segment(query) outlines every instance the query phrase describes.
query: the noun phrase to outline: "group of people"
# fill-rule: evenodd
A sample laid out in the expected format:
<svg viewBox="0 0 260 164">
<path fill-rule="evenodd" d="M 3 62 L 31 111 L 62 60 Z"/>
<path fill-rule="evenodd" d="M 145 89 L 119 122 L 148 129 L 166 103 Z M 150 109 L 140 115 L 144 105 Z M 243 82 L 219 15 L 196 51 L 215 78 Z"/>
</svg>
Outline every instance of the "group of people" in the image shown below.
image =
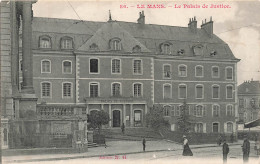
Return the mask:
<svg viewBox="0 0 260 164">
<path fill-rule="evenodd" d="M 242 147 L 241 145 L 243 154 L 243 159 L 244 163 L 247 163 L 249 159 L 250 147 L 250 143 L 247 137 L 245 137 L 244 140 Z M 188 141 L 185 135 L 183 137 L 183 154 L 181 155 L 186 156 L 193 156 L 193 154 L 189 146 Z M 227 144 L 225 139 L 224 138 L 222 147 L 223 157 L 223 163 L 226 163 L 227 161 L 227 156 L 229 152 L 229 145 Z"/>
</svg>

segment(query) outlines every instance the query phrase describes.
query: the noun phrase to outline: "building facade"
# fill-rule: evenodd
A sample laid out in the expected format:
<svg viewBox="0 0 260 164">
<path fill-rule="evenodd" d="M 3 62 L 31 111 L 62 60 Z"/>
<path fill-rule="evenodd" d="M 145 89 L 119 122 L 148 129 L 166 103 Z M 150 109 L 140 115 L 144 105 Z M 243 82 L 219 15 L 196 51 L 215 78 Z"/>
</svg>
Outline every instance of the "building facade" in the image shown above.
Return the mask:
<svg viewBox="0 0 260 164">
<path fill-rule="evenodd" d="M 260 85 L 259 81 L 255 81 L 251 80 L 252 81 L 246 81 L 238 86 L 238 91 L 239 107 L 239 111 L 238 109 L 239 115 L 239 122 L 244 123 L 246 123 L 255 120 L 259 118 L 260 104 Z"/>
<path fill-rule="evenodd" d="M 187 27 L 181 27 L 149 24 L 145 24 L 145 13 L 140 11 L 137 23 L 112 20 L 110 14 L 108 22 L 99 22 L 49 18 L 41 18 L 33 17 L 31 24 L 32 35 L 31 48 L 31 58 L 26 57 L 24 48 L 26 39 L 25 31 L 26 27 L 16 35 L 16 46 L 18 45 L 19 58 L 7 59 L 14 65 L 10 75 L 13 79 L 12 83 L 17 84 L 11 88 L 16 89 L 18 93 L 23 93 L 27 86 L 33 84 L 36 105 L 35 110 L 40 119 L 52 120 L 58 116 L 63 116 L 67 119 L 77 117 L 85 117 L 95 110 L 104 110 L 109 113 L 111 120 L 105 127 L 110 128 L 120 127 L 124 123 L 126 127 L 145 127 L 145 115 L 153 105 L 163 105 L 165 118 L 169 120 L 172 132 L 178 129 L 177 119 L 181 111 L 181 106 L 185 100 L 189 107 L 189 113 L 193 119 L 193 131 L 201 133 L 236 133 L 237 105 L 237 63 L 239 59 L 235 58 L 228 45 L 213 33 L 213 22 L 211 18 L 208 22 L 202 22 L 201 28 L 197 28 L 197 21 L 195 17 L 190 19 Z M 65 121 L 46 125 L 53 134 L 55 130 L 59 133 L 69 133 L 67 129 L 71 129 L 74 125 Z M 19 98 L 11 98 L 12 93 L 10 93 L 11 108 L 5 111 L 11 111 L 10 118 L 19 117 L 21 107 L 13 104 L 19 104 Z M 28 63 L 31 63 L 32 73 L 28 74 Z M 56 129 L 57 126 L 63 127 L 64 132 Z M 80 128 L 80 124 L 74 127 Z"/>
</svg>

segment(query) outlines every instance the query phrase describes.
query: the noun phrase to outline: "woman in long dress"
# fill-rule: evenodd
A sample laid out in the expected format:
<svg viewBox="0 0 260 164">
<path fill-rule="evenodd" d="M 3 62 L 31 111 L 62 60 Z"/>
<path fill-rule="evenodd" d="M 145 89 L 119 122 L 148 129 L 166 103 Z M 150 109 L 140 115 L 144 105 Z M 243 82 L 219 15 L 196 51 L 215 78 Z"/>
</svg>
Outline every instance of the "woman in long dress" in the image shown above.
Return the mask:
<svg viewBox="0 0 260 164">
<path fill-rule="evenodd" d="M 184 141 L 183 142 L 183 156 L 193 156 L 193 154 L 189 146 L 188 141 L 185 135 L 183 137 Z"/>
</svg>

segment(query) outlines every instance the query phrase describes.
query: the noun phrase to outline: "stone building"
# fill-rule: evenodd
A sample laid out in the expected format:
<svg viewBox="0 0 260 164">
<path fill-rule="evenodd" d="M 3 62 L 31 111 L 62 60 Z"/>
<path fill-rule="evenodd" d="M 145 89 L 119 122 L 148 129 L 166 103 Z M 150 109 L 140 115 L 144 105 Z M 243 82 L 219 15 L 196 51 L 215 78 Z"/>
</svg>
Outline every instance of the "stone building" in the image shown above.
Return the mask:
<svg viewBox="0 0 260 164">
<path fill-rule="evenodd" d="M 202 21 L 201 29 L 197 27 L 197 21 L 195 17 L 190 19 L 187 27 L 168 26 L 162 25 L 146 24 L 144 12 L 140 12 L 136 23 L 132 22 L 114 21 L 110 15 L 107 22 L 82 21 L 77 20 L 34 17 L 30 26 L 32 30 L 31 55 L 28 60 L 21 51 L 19 57 L 11 58 L 10 54 L 6 55 L 8 66 L 8 77 L 13 79 L 9 79 L 8 84 L 14 87 L 4 87 L 6 88 L 17 89 L 17 93 L 23 93 L 23 88 L 33 85 L 35 102 L 35 109 L 38 119 L 45 121 L 44 129 L 51 129 L 51 134 L 56 127 L 63 127 L 62 133 L 71 133 L 71 121 L 79 117 L 84 120 L 87 114 L 95 110 L 104 110 L 109 113 L 111 120 L 105 127 L 110 128 L 120 127 L 124 123 L 126 127 L 145 127 L 145 115 L 153 105 L 164 105 L 164 117 L 170 121 L 172 132 L 178 129 L 176 121 L 181 111 L 181 106 L 185 100 L 189 107 L 189 113 L 193 119 L 194 131 L 200 133 L 236 133 L 237 103 L 237 63 L 239 59 L 235 58 L 228 45 L 213 33 L 213 19 Z M 22 109 L 12 104 L 19 104 L 20 100 L 12 97 L 14 93 L 10 92 L 9 97 L 6 110 L 10 112 L 10 118 L 14 119 Z M 26 26 L 20 34 L 16 33 L 14 40 L 16 44 L 21 46 L 22 50 L 27 36 L 25 32 Z M 68 121 L 58 122 L 57 116 L 65 117 Z M 28 67 L 33 70 L 28 74 Z M 9 66 L 14 64 L 14 69 Z M 19 69 L 17 63 L 21 63 Z M 26 77 L 30 77 L 28 82 Z M 78 124 L 75 128 L 80 128 Z"/>
<path fill-rule="evenodd" d="M 238 104 L 239 111 L 238 109 L 239 117 L 239 122 L 244 123 L 249 122 L 255 120 L 259 118 L 260 104 L 260 85 L 259 81 L 254 81 L 253 79 L 250 81 L 246 81 L 238 86 L 238 94 L 239 106 Z"/>
</svg>

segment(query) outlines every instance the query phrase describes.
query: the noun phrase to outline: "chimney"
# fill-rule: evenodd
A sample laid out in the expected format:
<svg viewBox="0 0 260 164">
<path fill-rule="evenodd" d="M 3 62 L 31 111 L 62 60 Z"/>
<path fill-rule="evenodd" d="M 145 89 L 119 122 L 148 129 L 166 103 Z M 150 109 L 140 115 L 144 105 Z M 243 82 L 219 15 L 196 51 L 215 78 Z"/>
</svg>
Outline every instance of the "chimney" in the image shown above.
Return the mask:
<svg viewBox="0 0 260 164">
<path fill-rule="evenodd" d="M 145 24 L 145 18 L 144 11 L 140 12 L 139 11 L 139 16 L 138 21 L 137 19 L 138 24 Z"/>
<path fill-rule="evenodd" d="M 189 22 L 188 26 L 191 31 L 191 32 L 196 33 L 197 31 L 197 21 L 195 16 L 194 18 L 190 18 L 189 21 Z"/>
<path fill-rule="evenodd" d="M 213 24 L 212 17 L 210 17 L 210 21 L 208 23 L 205 18 L 205 20 L 204 24 L 202 20 L 201 30 L 202 29 L 204 29 L 211 38 L 213 35 Z"/>
</svg>

